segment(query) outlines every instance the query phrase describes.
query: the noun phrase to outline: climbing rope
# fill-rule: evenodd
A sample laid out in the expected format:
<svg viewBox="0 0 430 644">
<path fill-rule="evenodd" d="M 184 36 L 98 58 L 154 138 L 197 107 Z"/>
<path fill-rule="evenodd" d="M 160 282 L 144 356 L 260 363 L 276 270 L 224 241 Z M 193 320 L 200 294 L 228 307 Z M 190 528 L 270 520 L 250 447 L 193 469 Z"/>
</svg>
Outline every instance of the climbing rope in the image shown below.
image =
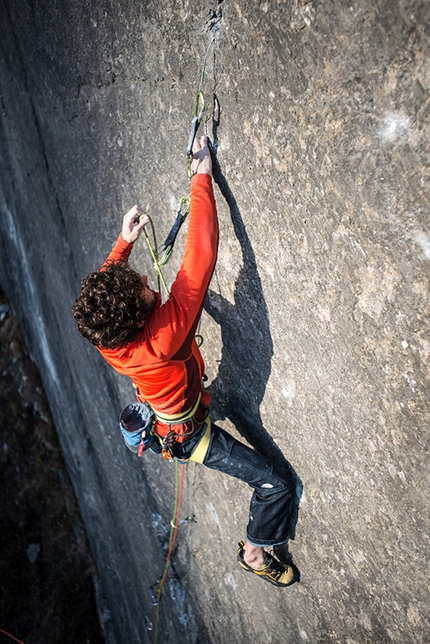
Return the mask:
<svg viewBox="0 0 430 644">
<path fill-rule="evenodd" d="M 25 644 L 22 641 L 14 637 L 14 636 L 7 632 L 1 629 L 0 628 L 0 633 L 2 633 L 9 637 L 20 644 Z"/>
<path fill-rule="evenodd" d="M 158 639 L 159 605 L 170 565 L 171 557 L 176 540 L 179 524 L 185 469 L 185 463 L 180 463 L 175 459 L 176 472 L 175 499 L 173 515 L 170 525 L 169 545 L 163 573 L 155 592 L 153 587 L 150 587 L 153 608 L 151 621 L 148 625 L 151 644 L 157 644 Z M 181 197 L 174 223 L 164 243 L 158 248 L 155 229 L 152 219 L 149 217 L 152 234 L 152 241 L 144 227 L 144 233 L 150 252 L 153 264 L 158 276 L 159 292 L 162 285 L 168 298 L 170 293 L 163 275 L 162 271 L 166 266 L 172 254 L 175 241 L 181 227 L 190 212 L 190 195 Z M 192 177 L 191 165 L 193 158 L 192 150 L 205 108 L 205 103 L 203 91 L 204 79 L 209 46 L 205 55 L 200 77 L 200 83 L 195 98 L 194 111 L 186 153 L 188 161 L 188 177 Z M 195 337 L 199 348 L 203 342 L 203 337 L 198 331 Z"/>
<path fill-rule="evenodd" d="M 157 644 L 158 640 L 159 604 L 161 598 L 163 587 L 167 577 L 172 553 L 176 540 L 179 524 L 185 469 L 185 463 L 180 463 L 175 460 L 176 469 L 175 499 L 173 515 L 170 524 L 169 546 L 164 569 L 162 576 L 158 584 L 156 592 L 154 592 L 153 587 L 150 588 L 153 606 L 153 610 L 151 623 L 148 628 L 150 635 L 150 640 L 151 644 Z"/>
<path fill-rule="evenodd" d="M 181 227 L 188 215 L 190 210 L 190 195 L 181 197 L 175 221 L 165 241 L 159 250 L 156 241 L 155 228 L 150 217 L 153 237 L 153 244 L 145 230 L 146 239 L 149 247 L 154 267 L 157 272 L 159 281 L 159 287 L 162 284 L 168 298 L 169 296 L 169 291 L 162 275 L 162 271 L 166 266 L 172 254 L 175 241 Z M 205 101 L 203 91 L 207 59 L 212 43 L 210 43 L 206 51 L 200 75 L 199 86 L 195 97 L 194 106 L 194 111 L 186 153 L 188 164 L 187 168 L 189 179 L 193 176 L 191 165 L 193 157 L 192 149 L 203 115 L 205 108 Z"/>
<path fill-rule="evenodd" d="M 205 104 L 203 92 L 200 88 L 197 92 L 195 99 L 194 116 L 192 120 L 191 127 L 188 144 L 187 148 L 186 153 L 188 160 L 188 175 L 190 178 L 194 175 L 191 169 L 191 164 L 193 159 L 193 155 L 192 150 L 195 138 L 202 119 L 203 113 L 205 108 Z"/>
<path fill-rule="evenodd" d="M 153 239 L 152 242 L 145 227 L 143 230 L 150 252 L 152 260 L 153 265 L 157 273 L 158 279 L 158 289 L 161 294 L 161 284 L 165 291 L 167 298 L 170 296 L 170 293 L 163 275 L 162 272 L 162 267 L 159 262 L 157 246 L 157 242 L 155 228 L 152 218 L 148 215 L 141 215 L 141 219 L 146 216 L 148 217 L 151 227 L 152 235 Z"/>
<path fill-rule="evenodd" d="M 188 160 L 188 176 L 192 178 L 191 163 L 193 158 L 192 149 L 195 138 L 202 119 L 203 113 L 205 109 L 205 104 L 204 93 L 203 93 L 207 59 L 212 43 L 209 43 L 205 54 L 200 76 L 199 86 L 195 97 L 194 110 L 194 115 L 192 120 L 190 133 L 186 153 Z"/>
</svg>

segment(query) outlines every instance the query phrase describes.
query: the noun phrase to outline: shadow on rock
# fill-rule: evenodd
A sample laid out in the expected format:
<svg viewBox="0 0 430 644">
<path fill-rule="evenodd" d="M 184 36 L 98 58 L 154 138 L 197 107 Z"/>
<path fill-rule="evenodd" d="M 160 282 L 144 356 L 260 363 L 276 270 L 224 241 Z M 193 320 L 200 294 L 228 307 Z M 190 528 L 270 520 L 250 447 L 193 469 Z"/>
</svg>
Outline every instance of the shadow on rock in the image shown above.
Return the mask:
<svg viewBox="0 0 430 644">
<path fill-rule="evenodd" d="M 289 468 L 296 487 L 295 510 L 290 531 L 290 538 L 294 538 L 300 500 L 302 492 L 302 483 L 294 470 L 263 425 L 260 412 L 260 407 L 271 371 L 271 362 L 273 351 L 268 312 L 253 250 L 236 200 L 223 174 L 216 155 L 217 145 L 216 133 L 219 121 L 213 121 L 214 140 L 212 144 L 213 172 L 214 179 L 229 207 L 235 234 L 240 244 L 242 256 L 242 264 L 236 281 L 234 293 L 234 305 L 219 293 L 209 290 L 205 304 L 205 309 L 220 326 L 222 337 L 222 355 L 217 375 L 209 388 L 212 395 L 211 416 L 214 422 L 228 418 L 236 427 L 239 433 L 258 451 Z M 220 114 L 219 105 L 215 96 L 216 114 Z"/>
</svg>

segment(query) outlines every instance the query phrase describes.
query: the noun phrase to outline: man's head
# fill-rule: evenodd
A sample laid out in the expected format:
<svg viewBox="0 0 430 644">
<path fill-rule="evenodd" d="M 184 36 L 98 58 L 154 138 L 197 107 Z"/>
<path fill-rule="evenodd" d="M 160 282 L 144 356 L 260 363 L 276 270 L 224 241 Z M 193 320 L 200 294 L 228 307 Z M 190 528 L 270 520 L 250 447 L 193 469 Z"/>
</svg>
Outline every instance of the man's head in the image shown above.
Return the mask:
<svg viewBox="0 0 430 644">
<path fill-rule="evenodd" d="M 126 345 L 135 339 L 154 309 L 156 298 L 155 293 L 148 288 L 146 278 L 142 278 L 137 272 L 130 268 L 127 262 L 109 262 L 106 268 L 100 271 L 94 271 L 81 281 L 81 292 L 72 309 L 80 333 L 93 344 L 105 348 L 117 348 Z"/>
</svg>

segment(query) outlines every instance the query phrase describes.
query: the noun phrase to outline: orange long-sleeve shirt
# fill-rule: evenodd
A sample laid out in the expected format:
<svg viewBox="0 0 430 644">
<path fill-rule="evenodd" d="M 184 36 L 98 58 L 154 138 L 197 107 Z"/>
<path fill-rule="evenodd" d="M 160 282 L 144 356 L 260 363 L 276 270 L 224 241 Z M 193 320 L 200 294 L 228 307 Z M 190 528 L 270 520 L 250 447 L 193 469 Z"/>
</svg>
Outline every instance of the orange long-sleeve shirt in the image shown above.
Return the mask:
<svg viewBox="0 0 430 644">
<path fill-rule="evenodd" d="M 194 337 L 216 261 L 218 244 L 218 223 L 211 176 L 197 173 L 191 180 L 191 202 L 188 231 L 182 263 L 171 289 L 170 297 L 163 305 L 159 297 L 155 308 L 136 340 L 121 348 L 115 349 L 98 348 L 106 361 L 119 373 L 131 377 L 143 401 L 147 401 L 155 410 L 169 415 L 183 412 L 193 407 L 202 388 L 202 378 L 204 374 L 204 362 Z M 133 245 L 126 242 L 120 235 L 107 260 L 128 260 Z M 202 396 L 203 403 L 208 404 L 210 396 L 205 390 Z M 167 434 L 167 426 L 160 426 L 158 430 L 161 435 Z"/>
</svg>

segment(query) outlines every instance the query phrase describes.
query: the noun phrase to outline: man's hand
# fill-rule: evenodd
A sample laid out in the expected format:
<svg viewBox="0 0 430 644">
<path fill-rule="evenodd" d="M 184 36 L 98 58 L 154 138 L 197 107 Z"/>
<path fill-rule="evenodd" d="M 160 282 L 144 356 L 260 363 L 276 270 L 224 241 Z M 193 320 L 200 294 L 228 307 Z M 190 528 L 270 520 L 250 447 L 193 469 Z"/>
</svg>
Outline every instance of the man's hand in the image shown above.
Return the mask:
<svg viewBox="0 0 430 644">
<path fill-rule="evenodd" d="M 193 174 L 199 174 L 199 173 L 212 175 L 212 161 L 210 152 L 208 146 L 207 136 L 202 136 L 200 139 L 196 138 L 193 145 L 193 159 L 191 163 L 191 170 Z"/>
<path fill-rule="evenodd" d="M 122 235 L 123 239 L 128 243 L 132 243 L 136 241 L 140 235 L 143 229 L 149 222 L 149 218 L 143 214 L 143 210 L 139 206 L 135 205 L 123 218 Z"/>
</svg>

